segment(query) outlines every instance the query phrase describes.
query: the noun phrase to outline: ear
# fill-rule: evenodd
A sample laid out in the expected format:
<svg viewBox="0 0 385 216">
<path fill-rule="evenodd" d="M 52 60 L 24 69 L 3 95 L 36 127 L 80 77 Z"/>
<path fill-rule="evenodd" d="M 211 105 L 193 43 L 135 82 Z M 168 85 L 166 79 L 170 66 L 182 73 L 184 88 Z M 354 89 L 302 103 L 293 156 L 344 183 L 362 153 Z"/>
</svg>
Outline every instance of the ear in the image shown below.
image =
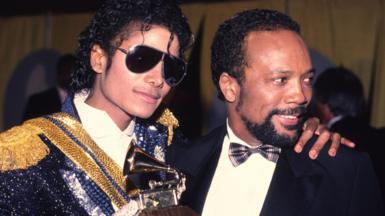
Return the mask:
<svg viewBox="0 0 385 216">
<path fill-rule="evenodd" d="M 226 100 L 227 101 L 231 103 L 235 101 L 239 95 L 240 87 L 236 79 L 231 76 L 226 72 L 224 72 L 220 75 L 219 84 L 220 88 L 223 95 Z"/>
<path fill-rule="evenodd" d="M 103 73 L 105 69 L 107 61 L 107 56 L 104 50 L 98 44 L 94 44 L 91 50 L 90 61 L 92 69 L 97 73 Z"/>
</svg>

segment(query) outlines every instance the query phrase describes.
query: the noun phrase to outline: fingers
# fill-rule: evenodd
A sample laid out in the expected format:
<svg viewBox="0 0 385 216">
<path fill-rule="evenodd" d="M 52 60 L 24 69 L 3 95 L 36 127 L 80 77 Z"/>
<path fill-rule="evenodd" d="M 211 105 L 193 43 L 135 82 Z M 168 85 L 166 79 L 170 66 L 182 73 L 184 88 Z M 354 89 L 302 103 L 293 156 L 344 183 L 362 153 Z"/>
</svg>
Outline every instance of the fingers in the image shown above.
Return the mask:
<svg viewBox="0 0 385 216">
<path fill-rule="evenodd" d="M 322 134 L 324 131 L 328 131 L 327 127 L 325 126 L 327 125 L 320 124 L 319 126 L 318 124 L 317 130 L 316 128 L 315 134 L 318 135 Z"/>
<path fill-rule="evenodd" d="M 316 159 L 320 151 L 328 141 L 331 137 L 331 133 L 327 130 L 323 130 L 319 135 L 319 136 L 309 152 L 309 157 L 312 159 Z M 338 140 L 338 144 L 339 146 L 339 142 Z"/>
<path fill-rule="evenodd" d="M 341 143 L 346 146 L 351 147 L 349 148 L 354 148 L 355 144 L 351 141 L 347 139 L 342 137 L 339 133 L 333 133 L 328 130 L 326 126 L 320 123 L 318 118 L 313 117 L 308 119 L 305 123 L 303 129 L 304 130 L 301 135 L 297 143 L 294 148 L 295 152 L 300 153 L 303 149 L 306 144 L 313 136 L 315 134 L 319 135 L 316 141 L 312 147 L 309 152 L 309 157 L 312 159 L 316 159 L 318 155 L 321 150 L 330 139 L 331 141 L 331 145 L 328 151 L 329 156 L 333 157 L 336 155 Z"/>
<path fill-rule="evenodd" d="M 338 149 L 340 145 L 341 137 L 339 133 L 332 133 L 331 136 L 332 143 L 328 151 L 328 154 L 332 157 L 334 157 L 336 155 L 337 149 Z"/>
<path fill-rule="evenodd" d="M 314 133 L 315 132 L 309 129 L 305 129 L 307 130 L 303 131 L 296 145 L 295 146 L 294 150 L 298 153 L 300 153 L 305 145 L 312 137 Z"/>
<path fill-rule="evenodd" d="M 341 140 L 341 144 L 342 144 L 351 148 L 354 148 L 355 147 L 355 143 L 350 140 L 346 138 L 342 137 Z"/>
<path fill-rule="evenodd" d="M 315 117 L 310 117 L 312 118 L 308 118 L 304 124 L 303 129 L 304 130 L 308 130 L 312 131 L 313 134 L 315 130 L 316 131 L 317 128 L 320 124 L 319 119 Z"/>
<path fill-rule="evenodd" d="M 311 138 L 319 125 L 319 119 L 314 117 L 307 119 L 303 127 L 303 131 L 297 143 L 294 148 L 294 150 L 298 153 L 300 153 L 305 145 Z"/>
</svg>

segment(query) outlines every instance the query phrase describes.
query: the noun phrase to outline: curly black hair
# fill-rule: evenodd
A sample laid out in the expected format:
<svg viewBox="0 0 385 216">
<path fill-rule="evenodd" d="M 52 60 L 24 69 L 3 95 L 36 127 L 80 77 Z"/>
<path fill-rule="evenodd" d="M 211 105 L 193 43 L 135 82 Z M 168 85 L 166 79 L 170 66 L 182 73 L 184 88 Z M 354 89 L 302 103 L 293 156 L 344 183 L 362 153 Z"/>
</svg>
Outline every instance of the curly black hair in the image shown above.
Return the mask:
<svg viewBox="0 0 385 216">
<path fill-rule="evenodd" d="M 159 25 L 167 28 L 172 34 L 177 36 L 180 46 L 179 55 L 183 56 L 184 51 L 191 45 L 193 36 L 190 27 L 177 2 L 173 0 L 107 0 L 96 13 L 89 24 L 84 31 L 80 33 L 79 40 L 79 46 L 76 54 L 77 60 L 76 68 L 72 75 L 71 90 L 74 93 L 86 89 L 92 89 L 95 78 L 95 73 L 90 64 L 90 55 L 92 46 L 98 44 L 101 48 L 105 50 L 108 56 L 108 60 L 107 69 L 111 64 L 111 59 L 116 49 L 125 39 L 129 38 L 130 27 L 136 24 L 141 26 L 142 31 L 150 30 L 152 25 Z"/>
<path fill-rule="evenodd" d="M 235 78 L 240 85 L 244 79 L 244 70 L 246 63 L 244 54 L 245 50 L 244 44 L 245 38 L 250 32 L 257 31 L 274 31 L 283 29 L 293 31 L 300 34 L 300 28 L 298 24 L 288 16 L 278 11 L 266 9 L 254 9 L 241 12 L 237 14 L 220 25 L 214 37 L 211 49 L 211 59 L 212 79 L 218 91 L 218 97 L 224 101 L 224 97 L 219 86 L 219 80 L 220 76 L 223 72 L 227 72 L 231 76 Z"/>
</svg>

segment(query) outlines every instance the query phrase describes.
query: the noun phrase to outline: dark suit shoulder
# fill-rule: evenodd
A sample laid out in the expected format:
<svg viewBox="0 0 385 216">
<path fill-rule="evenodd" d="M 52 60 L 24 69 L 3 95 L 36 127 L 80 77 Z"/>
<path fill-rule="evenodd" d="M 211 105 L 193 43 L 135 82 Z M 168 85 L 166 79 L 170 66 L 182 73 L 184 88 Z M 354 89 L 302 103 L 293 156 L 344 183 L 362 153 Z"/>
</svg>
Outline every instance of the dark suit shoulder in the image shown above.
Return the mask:
<svg viewBox="0 0 385 216">
<path fill-rule="evenodd" d="M 308 155 L 310 149 L 314 144 L 317 137 L 313 137 L 309 143 L 305 146 L 304 151 L 298 154 L 291 150 L 286 150 L 282 158 L 278 162 L 277 166 L 286 162 L 286 155 L 291 171 L 297 179 L 313 179 L 319 189 L 316 196 L 325 198 L 319 200 L 322 206 L 326 206 L 327 200 L 331 198 L 338 204 L 337 210 L 344 209 L 346 215 L 383 215 L 382 197 L 379 189 L 379 185 L 369 156 L 365 153 L 344 146 L 340 146 L 335 157 L 328 156 L 328 150 L 330 146 L 330 142 L 325 145 L 318 156 L 315 160 L 310 159 Z M 337 215 L 332 213 L 329 215 Z"/>
<path fill-rule="evenodd" d="M 367 153 L 357 151 L 356 149 L 347 147 L 343 145 L 340 146 L 335 157 L 331 157 L 328 153 L 328 151 L 331 145 L 331 141 L 328 141 L 322 149 L 319 154 L 317 158 L 314 162 L 319 163 L 322 165 L 333 168 L 337 164 L 340 166 L 351 167 L 360 163 L 370 163 L 370 159 Z M 308 160 L 313 161 L 308 156 L 309 151 L 314 144 L 318 136 L 314 136 L 306 145 L 303 152 L 301 152 L 301 157 L 305 158 Z"/>
<path fill-rule="evenodd" d="M 167 151 L 166 157 L 166 161 L 170 164 L 185 172 L 190 172 L 194 173 L 202 164 L 210 160 L 211 156 L 219 151 L 220 151 L 226 131 L 226 127 L 222 126 L 215 129 L 208 134 L 197 139 L 189 142 L 183 143 L 176 143 L 170 146 Z"/>
<path fill-rule="evenodd" d="M 198 152 L 204 149 L 204 150 L 209 149 L 214 145 L 216 145 L 218 140 L 222 139 L 223 141 L 224 136 L 226 133 L 226 128 L 224 127 L 218 127 L 207 134 L 203 136 L 193 140 L 191 140 L 187 142 L 176 143 L 171 146 L 170 145 L 169 151 L 174 153 L 174 152 L 178 151 L 178 153 L 183 152 Z"/>
<path fill-rule="evenodd" d="M 330 147 L 330 143 L 324 147 L 319 156 L 319 161 L 326 164 L 327 163 L 338 163 L 345 164 L 348 166 L 353 164 L 351 163 L 360 163 L 366 161 L 370 161 L 368 154 L 365 152 L 360 152 L 353 148 L 351 148 L 341 145 L 337 151 L 337 153 L 335 157 L 333 157 L 329 156 L 328 151 Z"/>
<path fill-rule="evenodd" d="M 197 139 L 190 142 L 189 145 L 190 147 L 195 148 L 207 148 L 207 145 L 216 145 L 218 141 L 219 140 L 223 141 L 223 139 L 226 134 L 226 126 L 222 126 L 214 129 L 207 134 Z"/>
<path fill-rule="evenodd" d="M 316 140 L 315 136 L 307 145 L 303 152 L 298 155 L 292 151 L 286 151 L 290 156 L 289 160 L 294 173 L 317 173 L 325 177 L 325 183 L 329 180 L 333 181 L 337 188 L 344 190 L 348 193 L 347 191 L 355 189 L 358 187 L 366 188 L 374 196 L 380 197 L 378 191 L 379 187 L 377 178 L 375 174 L 371 160 L 367 153 L 357 151 L 357 150 L 343 146 L 340 146 L 335 157 L 328 156 L 328 150 L 330 146 L 330 142 L 325 145 L 318 156 L 315 160 L 310 159 L 308 155 L 309 150 Z M 376 200 L 380 200 L 383 198 L 376 198 Z"/>
</svg>

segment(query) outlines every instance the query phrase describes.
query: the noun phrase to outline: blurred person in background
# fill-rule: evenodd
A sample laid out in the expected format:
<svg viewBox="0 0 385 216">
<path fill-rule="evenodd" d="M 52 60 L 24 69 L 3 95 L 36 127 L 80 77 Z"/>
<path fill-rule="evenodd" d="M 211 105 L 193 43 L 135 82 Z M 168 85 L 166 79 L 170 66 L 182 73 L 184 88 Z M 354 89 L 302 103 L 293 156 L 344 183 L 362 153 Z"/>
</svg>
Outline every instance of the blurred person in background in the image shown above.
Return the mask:
<svg viewBox="0 0 385 216">
<path fill-rule="evenodd" d="M 314 83 L 315 103 L 317 111 L 317 115 L 323 124 L 327 125 L 330 131 L 337 132 L 343 136 L 353 141 L 356 145 L 356 149 L 360 151 L 367 152 L 371 158 L 382 189 L 383 196 L 385 193 L 385 152 L 383 151 L 385 143 L 385 139 L 383 134 L 380 129 L 376 129 L 370 125 L 367 116 L 367 106 L 361 81 L 352 71 L 344 67 L 332 67 L 325 70 Z"/>
<path fill-rule="evenodd" d="M 57 86 L 51 88 L 41 92 L 31 95 L 28 99 L 25 109 L 24 108 L 23 120 L 31 119 L 37 117 L 48 114 L 52 114 L 61 110 L 61 106 L 68 94 L 69 86 L 71 81 L 70 74 L 74 71 L 75 67 L 76 57 L 72 54 L 65 54 L 60 57 L 56 65 L 57 81 Z"/>
</svg>

